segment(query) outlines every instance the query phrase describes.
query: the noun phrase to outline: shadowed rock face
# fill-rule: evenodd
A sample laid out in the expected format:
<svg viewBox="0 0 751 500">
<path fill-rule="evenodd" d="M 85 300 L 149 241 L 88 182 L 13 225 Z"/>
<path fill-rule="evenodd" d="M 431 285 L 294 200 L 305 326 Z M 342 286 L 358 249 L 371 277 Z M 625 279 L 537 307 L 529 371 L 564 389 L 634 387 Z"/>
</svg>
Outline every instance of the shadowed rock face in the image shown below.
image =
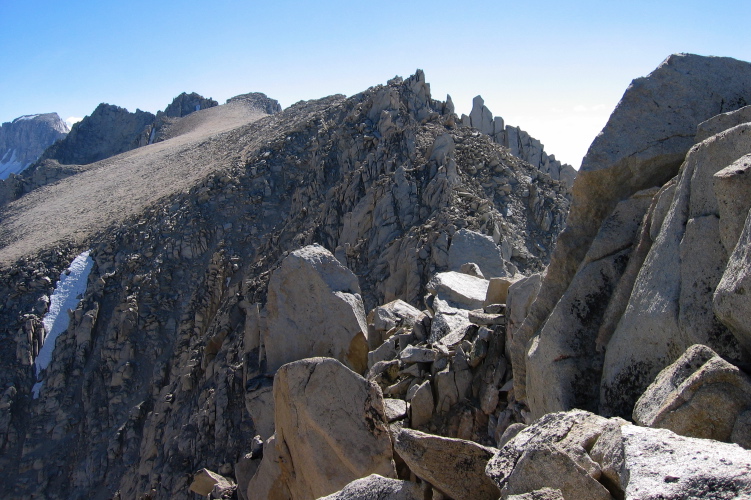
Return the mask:
<svg viewBox="0 0 751 500">
<path fill-rule="evenodd" d="M 139 146 L 139 140 L 146 127 L 153 122 L 155 118 L 153 114 L 139 110 L 133 113 L 124 108 L 108 104 L 102 103 L 95 109 L 93 113 L 74 125 L 65 140 L 55 145 L 45 152 L 42 159 L 51 159 L 65 165 L 72 164 L 80 165 L 92 163 L 135 148 Z"/>
<path fill-rule="evenodd" d="M 3 123 L 0 129 L 0 179 L 5 179 L 11 174 L 18 174 L 37 160 L 42 153 L 54 142 L 65 137 L 69 131 L 67 124 L 55 113 L 22 116 L 10 122 Z"/>
</svg>

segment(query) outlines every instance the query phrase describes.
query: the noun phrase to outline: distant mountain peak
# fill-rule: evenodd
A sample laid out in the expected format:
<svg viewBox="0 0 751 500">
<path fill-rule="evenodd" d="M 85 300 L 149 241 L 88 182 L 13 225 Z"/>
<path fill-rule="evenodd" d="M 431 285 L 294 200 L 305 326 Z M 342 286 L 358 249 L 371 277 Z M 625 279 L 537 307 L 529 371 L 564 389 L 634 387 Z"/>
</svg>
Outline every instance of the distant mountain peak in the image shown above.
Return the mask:
<svg viewBox="0 0 751 500">
<path fill-rule="evenodd" d="M 3 123 L 0 129 L 0 179 L 5 179 L 11 174 L 18 174 L 34 162 L 51 144 L 67 135 L 69 131 L 67 124 L 60 118 L 58 113 L 48 113 L 24 115 L 15 119 L 11 122 Z"/>
</svg>

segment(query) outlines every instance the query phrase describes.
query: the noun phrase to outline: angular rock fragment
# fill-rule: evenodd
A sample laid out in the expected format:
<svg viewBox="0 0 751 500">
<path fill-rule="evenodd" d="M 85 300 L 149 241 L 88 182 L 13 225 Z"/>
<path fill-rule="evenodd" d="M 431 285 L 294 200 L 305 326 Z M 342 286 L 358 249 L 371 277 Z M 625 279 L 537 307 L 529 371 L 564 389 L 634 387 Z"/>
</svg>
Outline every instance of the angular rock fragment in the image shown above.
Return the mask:
<svg viewBox="0 0 751 500">
<path fill-rule="evenodd" d="M 429 422 L 434 412 L 434 400 L 430 381 L 428 379 L 418 386 L 411 398 L 409 396 L 407 399 L 410 403 L 410 419 L 412 427 L 421 427 Z"/>
<path fill-rule="evenodd" d="M 492 237 L 462 228 L 453 235 L 449 249 L 449 270 L 454 271 L 460 271 L 463 264 L 474 263 L 480 268 L 482 275 L 486 278 L 500 277 L 508 274 L 505 267 L 500 247 L 493 241 Z"/>
<path fill-rule="evenodd" d="M 402 429 L 395 437 L 394 448 L 396 452 L 407 464 L 413 473 L 455 500 L 483 499 L 496 500 L 499 496 L 499 491 L 484 473 L 486 464 L 496 451 L 494 448 L 485 447 L 473 442 L 432 435 L 410 429 Z"/>
<path fill-rule="evenodd" d="M 328 356 L 338 359 L 358 373 L 364 373 L 367 367 L 367 325 L 357 277 L 337 260 L 329 251 L 318 245 L 311 245 L 290 253 L 283 261 L 281 266 L 273 272 L 269 281 L 267 331 L 264 337 L 268 367 L 273 372 L 285 363 L 314 356 Z"/>
<path fill-rule="evenodd" d="M 256 498 L 249 492 L 260 483 L 282 483 L 291 499 L 313 499 L 336 492 L 354 480 L 374 473 L 389 477 L 395 477 L 390 438 L 381 392 L 378 387 L 350 370 L 338 361 L 330 358 L 311 358 L 284 365 L 275 375 L 274 388 L 276 436 L 273 452 L 264 451 L 263 463 L 248 487 L 249 497 Z M 271 472 L 278 468 L 277 480 L 271 481 L 263 476 L 266 461 Z"/>
<path fill-rule="evenodd" d="M 469 309 L 479 309 L 483 307 L 487 292 L 489 282 L 483 279 L 457 272 L 451 271 L 437 274 L 426 285 L 427 290 L 438 297 L 450 302 L 457 307 L 463 307 Z"/>
<path fill-rule="evenodd" d="M 490 278 L 484 305 L 487 306 L 491 304 L 506 304 L 508 299 L 508 291 L 511 285 L 520 280 L 522 278 L 518 276 L 516 277 L 494 277 Z"/>
<path fill-rule="evenodd" d="M 516 495 L 511 495 L 507 497 L 507 500 L 566 500 L 559 489 L 544 488 L 532 492 Z"/>
<path fill-rule="evenodd" d="M 747 216 L 745 222 L 743 230 L 733 251 L 728 260 L 727 266 L 717 286 L 713 296 L 713 310 L 718 319 L 728 327 L 738 341 L 747 352 L 751 352 L 751 302 L 748 295 L 751 290 L 751 216 Z"/>
<path fill-rule="evenodd" d="M 406 418 L 407 414 L 408 407 L 406 402 L 400 399 L 384 398 L 384 406 L 386 418 L 389 423 Z"/>
<path fill-rule="evenodd" d="M 746 410 L 751 409 L 751 379 L 737 368 L 721 358 L 707 346 L 696 345 L 691 347 L 675 362 L 663 370 L 636 403 L 633 415 L 634 421 L 640 425 L 668 429 L 680 435 L 729 442 L 739 415 Z"/>
<path fill-rule="evenodd" d="M 607 457 L 608 461 L 603 463 L 603 476 L 607 467 L 612 473 L 607 476 L 614 478 L 607 485 L 620 498 L 637 498 L 647 500 L 658 500 L 668 498 L 698 499 L 703 498 L 745 498 L 751 495 L 751 452 L 736 445 L 709 440 L 684 437 L 665 429 L 646 428 L 627 424 L 615 427 L 601 436 L 592 455 Z"/>
<path fill-rule="evenodd" d="M 204 468 L 199 471 L 193 476 L 193 480 L 189 489 L 194 492 L 202 496 L 208 496 L 217 487 L 224 489 L 228 489 L 234 486 L 234 483 L 221 475 Z"/>
<path fill-rule="evenodd" d="M 725 249 L 729 255 L 733 252 L 743 230 L 751 204 L 751 153 L 740 158 L 728 166 L 714 174 L 713 179 L 714 192 L 717 199 L 720 222 L 720 236 Z M 747 107 L 751 112 L 751 106 Z"/>
<path fill-rule="evenodd" d="M 541 443 L 534 446 L 528 446 L 519 458 L 503 489 L 504 493 L 512 495 L 529 493 L 544 488 L 551 488 L 559 490 L 564 498 L 574 498 L 584 500 L 611 500 L 611 496 L 608 490 L 600 483 L 592 477 L 567 454 L 554 445 L 546 443 Z"/>
<path fill-rule="evenodd" d="M 421 487 L 416 483 L 383 477 L 376 474 L 371 475 L 354 481 L 350 483 L 341 490 L 335 493 L 320 498 L 319 500 L 423 500 L 424 496 Z"/>
<path fill-rule="evenodd" d="M 471 324 L 469 320 L 469 311 L 461 308 L 453 307 L 450 302 L 447 302 L 436 296 L 433 301 L 434 317 L 431 326 L 431 330 L 429 340 L 434 343 L 439 342 L 444 345 L 450 346 L 458 343 L 462 341 L 466 333 L 467 329 Z"/>
</svg>

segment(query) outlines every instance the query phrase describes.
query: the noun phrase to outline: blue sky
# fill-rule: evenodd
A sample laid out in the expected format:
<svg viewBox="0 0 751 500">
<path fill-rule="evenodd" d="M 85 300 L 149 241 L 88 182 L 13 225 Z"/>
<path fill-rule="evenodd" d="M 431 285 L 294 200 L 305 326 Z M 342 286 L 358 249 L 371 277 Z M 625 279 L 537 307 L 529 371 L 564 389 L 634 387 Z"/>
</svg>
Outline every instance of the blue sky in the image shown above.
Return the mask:
<svg viewBox="0 0 751 500">
<path fill-rule="evenodd" d="M 399 75 L 407 77 L 418 68 L 425 70 L 434 98 L 443 99 L 450 93 L 459 113 L 469 113 L 473 96 L 481 94 L 490 110 L 544 142 L 546 150 L 576 167 L 632 79 L 647 74 L 672 52 L 727 56 L 751 61 L 751 36 L 748 32 L 751 2 L 738 0 L 664 2 L 633 0 L 626 2 L 580 1 L 379 1 L 232 1 L 71 1 L 0 0 L 0 122 L 26 114 L 55 111 L 64 119 L 87 115 L 101 102 L 154 112 L 165 107 L 178 93 L 194 91 L 223 103 L 229 97 L 251 91 L 263 92 L 287 106 L 299 100 L 317 98 L 336 93 L 350 95 Z"/>
</svg>

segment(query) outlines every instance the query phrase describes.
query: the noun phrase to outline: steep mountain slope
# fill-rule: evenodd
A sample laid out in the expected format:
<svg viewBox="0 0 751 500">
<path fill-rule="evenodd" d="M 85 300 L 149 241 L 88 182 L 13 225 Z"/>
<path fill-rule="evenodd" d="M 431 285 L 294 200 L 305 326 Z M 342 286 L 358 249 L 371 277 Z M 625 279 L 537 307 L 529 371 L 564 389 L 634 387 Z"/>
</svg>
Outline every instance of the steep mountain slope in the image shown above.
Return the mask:
<svg viewBox="0 0 751 500">
<path fill-rule="evenodd" d="M 349 98 L 335 96 L 296 104 L 277 114 L 263 117 L 243 98 L 184 117 L 182 134 L 85 167 L 82 172 L 28 194 L 3 209 L 0 292 L 6 299 L 1 311 L 3 404 L 10 410 L 0 429 L 0 481 L 15 499 L 35 495 L 47 498 L 185 498 L 191 473 L 203 466 L 231 473 L 238 460 L 250 450 L 256 429 L 247 409 L 257 384 L 267 384 L 264 351 L 251 339 L 262 318 L 269 273 L 287 253 L 309 243 L 321 243 L 358 275 L 366 308 L 397 297 L 421 306 L 426 283 L 435 271 L 447 269 L 449 245 L 459 229 L 472 229 L 494 238 L 507 273 L 543 269 L 568 209 L 568 189 L 475 130 L 459 126 L 451 106 L 432 99 L 422 71 L 406 80 L 396 79 Z M 41 342 L 40 318 L 55 276 L 81 251 L 90 248 L 95 263 L 86 292 L 68 330 L 59 336 L 50 366 L 42 373 L 39 399 L 32 399 L 33 360 Z M 43 225 L 53 218 L 61 222 L 52 229 Z"/>
<path fill-rule="evenodd" d="M 20 117 L 8 123 L 3 123 L 0 129 L 0 180 L 5 179 L 11 174 L 19 174 L 30 165 L 35 162 L 44 151 L 56 141 L 65 137 L 69 131 L 67 124 L 55 113 L 44 113 L 46 114 L 29 115 Z"/>
<path fill-rule="evenodd" d="M 0 262 L 10 262 L 39 248 L 67 241 L 79 243 L 110 224 L 121 222 L 127 217 L 138 213 L 147 205 L 163 197 L 189 187 L 198 179 L 227 162 L 224 144 L 226 139 L 222 135 L 265 116 L 257 107 L 242 101 L 208 109 L 190 114 L 174 133 L 173 140 L 142 147 L 103 161 L 75 167 L 76 175 L 33 191 L 0 211 L 3 224 L 0 230 Z"/>
</svg>

